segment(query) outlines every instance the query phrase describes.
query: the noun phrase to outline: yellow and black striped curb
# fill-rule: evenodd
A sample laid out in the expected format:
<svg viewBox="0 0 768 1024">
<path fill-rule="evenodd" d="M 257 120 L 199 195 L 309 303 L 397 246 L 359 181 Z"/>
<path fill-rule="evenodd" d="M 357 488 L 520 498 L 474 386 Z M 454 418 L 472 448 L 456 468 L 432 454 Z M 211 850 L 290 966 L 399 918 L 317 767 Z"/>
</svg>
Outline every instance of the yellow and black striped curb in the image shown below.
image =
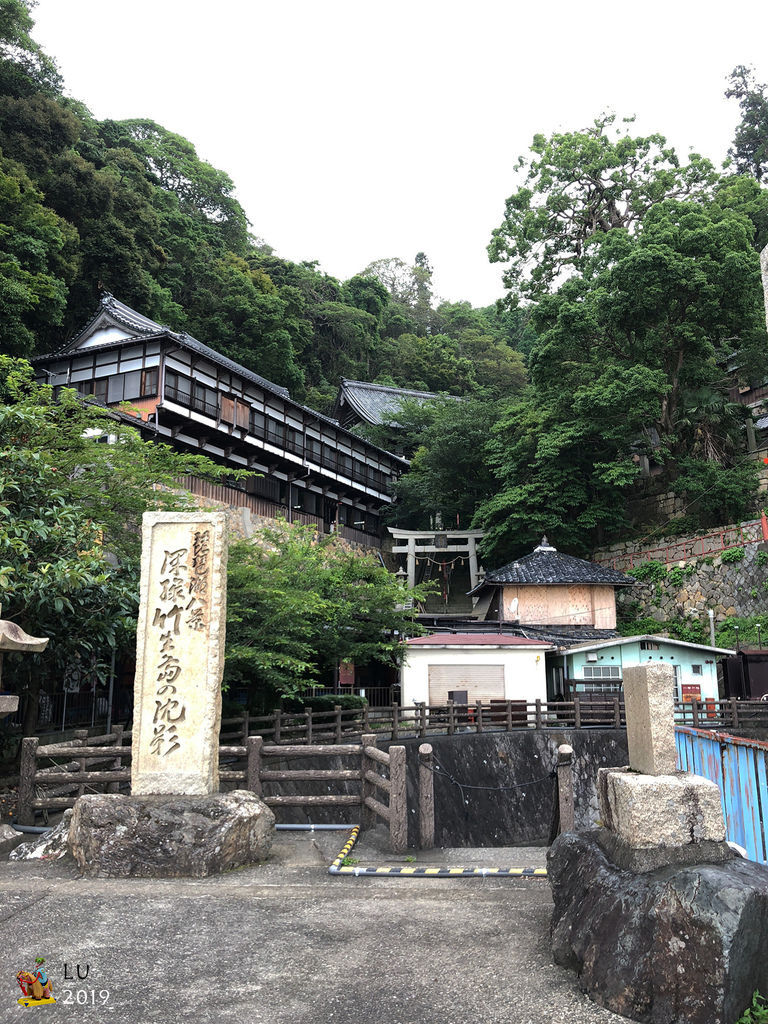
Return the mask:
<svg viewBox="0 0 768 1024">
<path fill-rule="evenodd" d="M 360 831 L 359 826 L 354 826 L 346 843 L 329 868 L 329 873 L 335 875 L 365 876 L 450 878 L 461 877 L 509 877 L 538 878 L 547 877 L 547 870 L 543 868 L 515 868 L 481 867 L 469 868 L 397 866 L 363 867 L 342 864 L 356 844 Z"/>
</svg>

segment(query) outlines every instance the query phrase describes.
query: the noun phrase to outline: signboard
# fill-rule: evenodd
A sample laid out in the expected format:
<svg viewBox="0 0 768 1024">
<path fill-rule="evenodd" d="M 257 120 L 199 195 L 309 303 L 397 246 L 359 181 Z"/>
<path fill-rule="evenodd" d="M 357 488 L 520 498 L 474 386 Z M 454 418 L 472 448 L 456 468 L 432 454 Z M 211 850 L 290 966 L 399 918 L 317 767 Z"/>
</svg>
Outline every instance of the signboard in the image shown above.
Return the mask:
<svg viewBox="0 0 768 1024">
<path fill-rule="evenodd" d="M 353 686 L 355 681 L 355 666 L 354 662 L 345 661 L 339 663 L 339 684 L 345 686 Z"/>
<path fill-rule="evenodd" d="M 682 700 L 688 702 L 701 700 L 701 688 L 700 684 L 682 684 Z"/>
</svg>

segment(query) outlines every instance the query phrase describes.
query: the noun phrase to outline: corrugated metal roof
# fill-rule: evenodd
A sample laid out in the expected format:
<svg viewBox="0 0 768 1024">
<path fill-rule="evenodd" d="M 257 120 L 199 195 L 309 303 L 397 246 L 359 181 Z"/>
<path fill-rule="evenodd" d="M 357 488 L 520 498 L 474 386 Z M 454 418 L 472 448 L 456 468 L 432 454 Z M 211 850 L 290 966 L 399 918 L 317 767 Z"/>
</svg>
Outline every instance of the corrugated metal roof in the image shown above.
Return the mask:
<svg viewBox="0 0 768 1024">
<path fill-rule="evenodd" d="M 560 553 L 544 537 L 540 545 L 530 554 L 511 562 L 499 569 L 487 572 L 484 583 L 479 583 L 474 592 L 487 584 L 553 585 L 566 584 L 630 586 L 636 581 L 631 577 L 592 562 Z"/>
</svg>

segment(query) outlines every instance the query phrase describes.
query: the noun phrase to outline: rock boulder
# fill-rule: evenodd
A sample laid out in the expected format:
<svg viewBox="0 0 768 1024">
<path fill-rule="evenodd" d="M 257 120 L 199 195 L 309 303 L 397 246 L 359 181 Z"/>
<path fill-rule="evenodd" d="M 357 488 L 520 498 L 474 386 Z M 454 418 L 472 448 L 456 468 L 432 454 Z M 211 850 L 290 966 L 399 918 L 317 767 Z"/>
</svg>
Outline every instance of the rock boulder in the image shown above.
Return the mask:
<svg viewBox="0 0 768 1024">
<path fill-rule="evenodd" d="M 266 859 L 270 853 L 274 828 L 274 813 L 249 790 L 200 796 L 127 796 L 108 794 L 82 796 L 76 803 L 69 832 L 69 847 L 81 871 L 86 875 L 110 877 L 203 877 Z"/>
<path fill-rule="evenodd" d="M 577 972 L 581 988 L 597 1003 L 620 1015 L 651 1024 L 733 1024 L 750 1002 L 754 990 L 768 991 L 768 868 L 737 858 L 722 864 L 668 866 L 641 874 L 620 869 L 607 858 L 595 831 L 560 835 L 549 851 L 548 868 L 554 902 L 551 933 L 554 961 Z"/>
</svg>

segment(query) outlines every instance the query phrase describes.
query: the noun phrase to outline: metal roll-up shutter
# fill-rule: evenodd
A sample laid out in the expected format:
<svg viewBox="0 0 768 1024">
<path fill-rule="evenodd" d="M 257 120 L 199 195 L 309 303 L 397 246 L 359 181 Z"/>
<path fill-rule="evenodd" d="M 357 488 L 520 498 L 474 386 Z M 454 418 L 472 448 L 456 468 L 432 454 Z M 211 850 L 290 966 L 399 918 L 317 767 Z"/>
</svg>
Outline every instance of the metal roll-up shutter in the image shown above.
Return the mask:
<svg viewBox="0 0 768 1024">
<path fill-rule="evenodd" d="M 429 698 L 429 705 L 447 704 L 448 692 L 452 690 L 467 690 L 469 703 L 494 699 L 504 699 L 504 665 L 445 665 L 439 664 L 428 666 Z"/>
</svg>

